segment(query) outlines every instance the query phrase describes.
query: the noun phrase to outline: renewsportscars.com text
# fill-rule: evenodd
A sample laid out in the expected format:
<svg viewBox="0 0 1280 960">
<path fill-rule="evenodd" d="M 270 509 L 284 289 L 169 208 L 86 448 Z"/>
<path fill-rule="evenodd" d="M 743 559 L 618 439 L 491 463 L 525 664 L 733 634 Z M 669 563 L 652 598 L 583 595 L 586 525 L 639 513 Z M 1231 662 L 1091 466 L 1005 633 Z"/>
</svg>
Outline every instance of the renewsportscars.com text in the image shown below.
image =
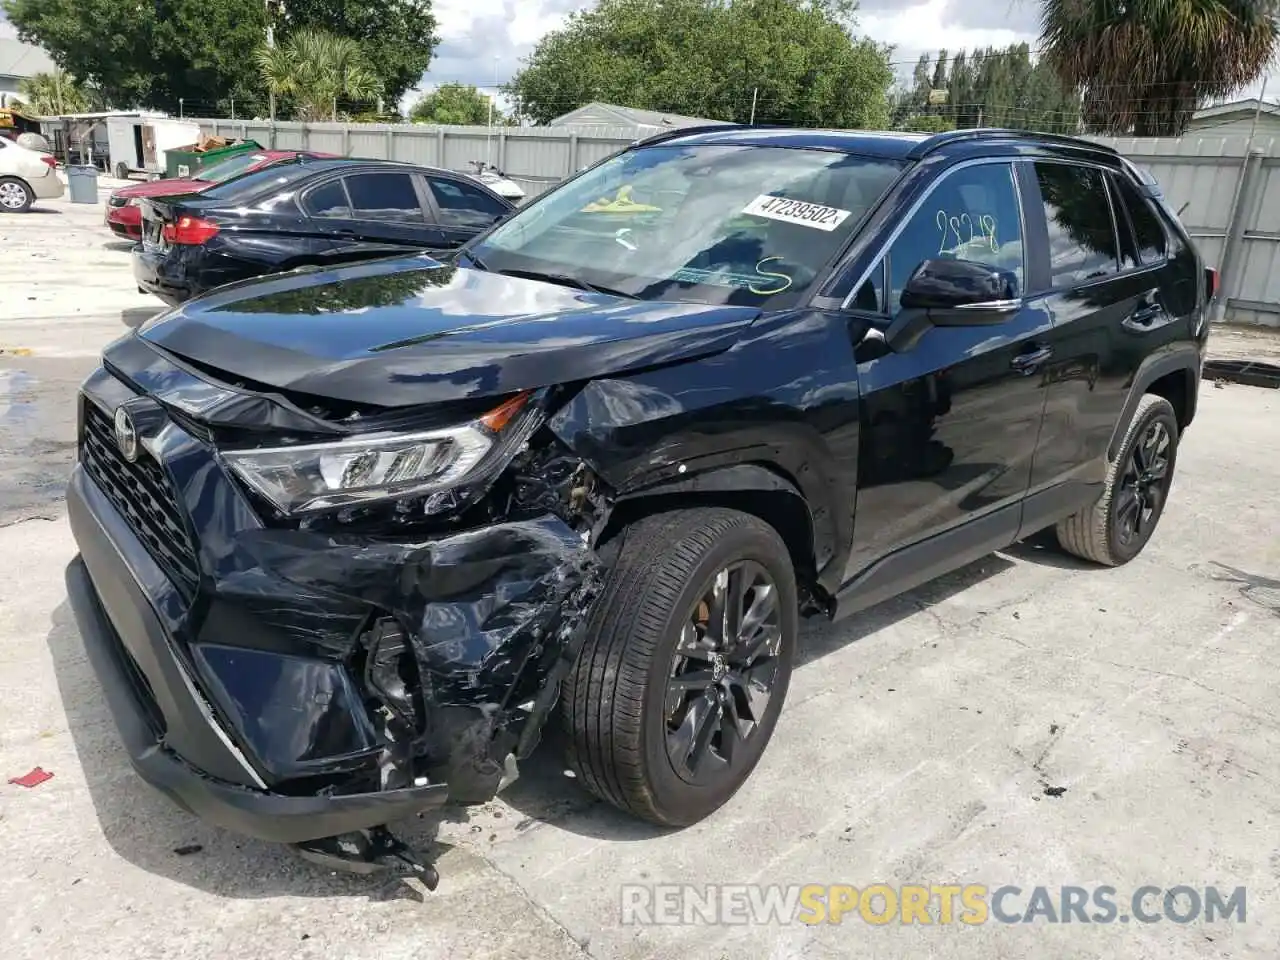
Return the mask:
<svg viewBox="0 0 1280 960">
<path fill-rule="evenodd" d="M 1111 886 L 989 886 L 981 884 L 899 885 L 875 884 L 861 888 L 844 884 L 772 885 L 739 884 L 718 885 L 642 884 L 622 886 L 620 922 L 625 925 L 815 924 L 865 923 L 874 925 L 901 924 L 1068 924 L 1246 922 L 1246 889 L 1179 884 L 1170 886 L 1144 885 L 1124 893 Z"/>
</svg>

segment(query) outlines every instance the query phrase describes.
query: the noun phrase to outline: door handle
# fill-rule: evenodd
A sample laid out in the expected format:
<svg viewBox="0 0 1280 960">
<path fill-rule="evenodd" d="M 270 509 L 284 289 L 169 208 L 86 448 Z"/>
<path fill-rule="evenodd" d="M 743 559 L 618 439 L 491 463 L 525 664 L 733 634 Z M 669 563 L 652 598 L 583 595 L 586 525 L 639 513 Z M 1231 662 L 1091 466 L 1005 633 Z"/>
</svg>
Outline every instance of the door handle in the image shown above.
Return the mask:
<svg viewBox="0 0 1280 960">
<path fill-rule="evenodd" d="M 1048 346 L 1041 346 L 1031 351 L 1018 355 L 1011 362 L 1011 366 L 1016 370 L 1024 374 L 1031 374 L 1038 367 L 1051 357 L 1053 352 L 1052 348 Z"/>
<path fill-rule="evenodd" d="M 1142 296 L 1134 310 L 1124 322 L 1126 327 L 1148 328 L 1153 322 L 1159 318 L 1164 311 L 1158 299 L 1156 290 L 1150 290 Z"/>
</svg>

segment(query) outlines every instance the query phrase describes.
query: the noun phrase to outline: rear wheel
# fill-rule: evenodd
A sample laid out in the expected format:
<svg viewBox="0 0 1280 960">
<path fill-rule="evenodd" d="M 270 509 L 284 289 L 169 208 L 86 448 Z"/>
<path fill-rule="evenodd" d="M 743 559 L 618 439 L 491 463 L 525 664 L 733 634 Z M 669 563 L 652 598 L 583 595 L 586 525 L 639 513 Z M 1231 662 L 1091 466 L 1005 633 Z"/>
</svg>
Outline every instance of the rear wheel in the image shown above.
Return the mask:
<svg viewBox="0 0 1280 960">
<path fill-rule="evenodd" d="M 625 531 L 618 556 L 593 613 L 585 646 L 567 682 L 562 701 L 570 766 L 588 789 L 626 812 L 662 825 L 688 825 L 704 818 L 725 803 L 749 777 L 772 735 L 789 683 L 799 620 L 794 572 L 786 546 L 773 528 L 754 516 L 726 509 L 707 508 L 670 512 L 641 520 Z"/>
<path fill-rule="evenodd" d="M 35 199 L 33 191 L 24 181 L 15 177 L 2 177 L 0 181 L 0 211 L 15 213 L 22 213 L 29 210 Z"/>
<path fill-rule="evenodd" d="M 1141 399 L 1128 428 L 1117 456 L 1110 466 L 1103 494 L 1094 505 L 1058 523 L 1056 533 L 1060 546 L 1074 555 L 1110 566 L 1125 564 L 1140 553 L 1153 533 L 1165 506 L 1174 472 L 1179 435 L 1176 415 L 1170 403 L 1162 397 L 1148 394 Z"/>
</svg>

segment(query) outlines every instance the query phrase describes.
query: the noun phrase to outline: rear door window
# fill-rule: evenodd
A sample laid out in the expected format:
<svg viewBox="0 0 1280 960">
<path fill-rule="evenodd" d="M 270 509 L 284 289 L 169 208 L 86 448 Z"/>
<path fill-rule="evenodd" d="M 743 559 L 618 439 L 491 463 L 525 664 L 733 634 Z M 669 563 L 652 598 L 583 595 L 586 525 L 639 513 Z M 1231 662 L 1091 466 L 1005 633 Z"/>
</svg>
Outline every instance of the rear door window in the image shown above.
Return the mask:
<svg viewBox="0 0 1280 960">
<path fill-rule="evenodd" d="M 350 175 L 345 178 L 345 183 L 355 218 L 388 222 L 422 223 L 426 219 L 410 174 L 397 172 L 371 172 Z"/>
<path fill-rule="evenodd" d="M 486 227 L 508 212 L 508 208 L 485 192 L 468 184 L 458 181 L 429 177 L 427 180 L 440 212 L 441 225 L 450 226 L 480 228 Z"/>
<path fill-rule="evenodd" d="M 1038 161 L 1033 164 L 1042 200 L 1048 231 L 1051 285 L 1053 289 L 1066 289 L 1117 274 L 1120 270 L 1116 231 L 1102 169 L 1086 165 Z"/>
</svg>

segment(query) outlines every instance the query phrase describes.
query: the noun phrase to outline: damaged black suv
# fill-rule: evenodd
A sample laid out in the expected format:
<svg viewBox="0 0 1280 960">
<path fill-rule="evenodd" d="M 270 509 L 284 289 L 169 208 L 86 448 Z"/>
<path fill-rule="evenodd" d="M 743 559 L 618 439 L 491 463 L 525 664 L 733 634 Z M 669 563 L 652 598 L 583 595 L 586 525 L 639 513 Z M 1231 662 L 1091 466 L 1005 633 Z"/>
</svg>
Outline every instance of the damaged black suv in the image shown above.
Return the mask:
<svg viewBox="0 0 1280 960">
<path fill-rule="evenodd" d="M 1111 566 L 1133 559 L 1150 537 L 1169 494 L 1179 437 L 1195 415 L 1208 305 L 1216 284 L 1154 183 L 1113 151 L 1082 141 L 996 130 L 922 136 L 724 127 L 664 134 L 599 163 L 509 217 L 444 263 L 422 255 L 230 284 L 158 317 L 110 345 L 80 395 L 80 450 L 67 501 L 80 554 L 68 569 L 68 589 L 86 645 L 138 772 L 190 811 L 233 830 L 359 861 L 403 853 L 384 825 L 444 802 L 482 803 L 510 780 L 554 716 L 563 723 L 569 767 L 590 791 L 637 816 L 672 826 L 706 817 L 742 786 L 770 738 L 787 690 L 801 615 L 839 618 L 1051 526 L 1065 550 Z"/>
</svg>

